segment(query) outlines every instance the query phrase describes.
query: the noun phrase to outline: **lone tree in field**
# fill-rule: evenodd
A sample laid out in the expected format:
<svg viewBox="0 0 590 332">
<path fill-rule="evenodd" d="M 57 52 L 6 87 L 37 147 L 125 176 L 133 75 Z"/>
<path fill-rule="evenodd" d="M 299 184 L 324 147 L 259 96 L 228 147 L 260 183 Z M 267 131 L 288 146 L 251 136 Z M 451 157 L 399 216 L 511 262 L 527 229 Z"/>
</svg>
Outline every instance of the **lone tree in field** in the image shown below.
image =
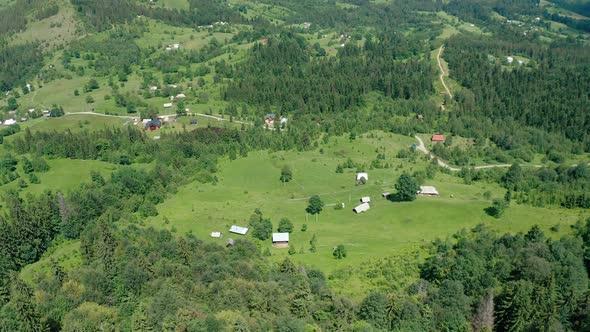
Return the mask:
<svg viewBox="0 0 590 332">
<path fill-rule="evenodd" d="M 308 207 L 306 208 L 306 212 L 316 216 L 316 221 L 319 214 L 322 211 L 324 204 L 318 195 L 311 196 L 308 202 Z"/>
<path fill-rule="evenodd" d="M 346 249 L 345 249 L 344 245 L 338 245 L 334 250 L 333 252 L 333 256 L 337 259 L 341 259 L 346 257 L 347 255 Z"/>
<path fill-rule="evenodd" d="M 283 232 L 290 233 L 292 232 L 294 227 L 292 223 L 289 219 L 286 218 L 282 218 L 279 223 L 278 230 L 278 232 L 285 233 Z"/>
<path fill-rule="evenodd" d="M 292 171 L 290 167 L 286 165 L 282 168 L 280 178 L 281 182 L 285 183 L 291 181 L 292 179 Z"/>
<path fill-rule="evenodd" d="M 407 173 L 403 173 L 400 177 L 395 185 L 395 189 L 397 190 L 397 194 L 393 198 L 399 201 L 411 201 L 415 200 L 419 186 L 418 181 L 413 177 Z"/>
</svg>

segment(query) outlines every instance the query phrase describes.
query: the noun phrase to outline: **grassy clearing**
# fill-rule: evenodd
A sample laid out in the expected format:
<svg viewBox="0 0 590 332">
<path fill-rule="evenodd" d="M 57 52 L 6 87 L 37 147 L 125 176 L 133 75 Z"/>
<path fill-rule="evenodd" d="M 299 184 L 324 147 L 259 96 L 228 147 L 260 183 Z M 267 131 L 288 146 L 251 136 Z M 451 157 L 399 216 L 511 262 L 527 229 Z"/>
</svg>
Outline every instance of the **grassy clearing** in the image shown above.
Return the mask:
<svg viewBox="0 0 590 332">
<path fill-rule="evenodd" d="M 34 184 L 29 183 L 27 178 L 23 172 L 18 171 L 27 180 L 28 187 L 21 190 L 21 195 L 25 195 L 29 193 L 36 195 L 41 193 L 45 190 L 49 189 L 53 191 L 58 191 L 67 192 L 78 187 L 83 182 L 89 182 L 91 172 L 96 171 L 100 173 L 104 176 L 108 176 L 112 172 L 117 169 L 117 166 L 106 162 L 91 160 L 79 160 L 63 159 L 48 159 L 47 161 L 50 167 L 49 171 L 42 173 L 35 173 L 42 183 Z M 0 187 L 0 189 L 17 189 L 17 180 Z"/>
<path fill-rule="evenodd" d="M 40 41 L 45 48 L 52 49 L 62 46 L 75 39 L 80 35 L 80 30 L 78 26 L 81 25 L 78 20 L 74 9 L 69 3 L 64 1 L 59 3 L 60 7 L 59 13 L 55 15 L 42 20 L 30 20 L 26 30 L 15 35 L 11 40 L 12 43 L 17 44 L 34 41 Z"/>
<path fill-rule="evenodd" d="M 80 250 L 80 242 L 77 240 L 73 241 L 65 241 L 61 243 L 53 245 L 43 256 L 39 261 L 28 265 L 23 268 L 20 273 L 21 278 L 28 282 L 33 282 L 34 278 L 43 278 L 43 276 L 51 272 L 50 270 L 51 264 L 51 260 L 56 260 L 63 269 L 67 272 L 80 265 L 82 261 Z"/>
<path fill-rule="evenodd" d="M 446 237 L 463 228 L 471 228 L 482 222 L 503 232 L 525 231 L 537 222 L 546 230 L 554 224 L 571 225 L 579 218 L 578 212 L 558 209 L 545 209 L 514 205 L 500 221 L 490 217 L 483 210 L 491 204 L 482 194 L 489 190 L 493 197 L 502 197 L 505 191 L 497 185 L 482 184 L 465 185 L 456 177 L 440 174 L 427 184 L 435 185 L 441 193 L 441 197 L 420 197 L 412 203 L 393 203 L 381 198 L 382 191 L 392 191 L 396 179 L 402 172 L 422 168 L 426 162 L 421 160 L 416 164 L 394 158 L 387 158 L 394 168 L 369 170 L 370 181 L 364 186 L 354 186 L 354 170 L 348 170 L 343 174 L 335 174 L 336 165 L 350 157 L 354 160 L 371 160 L 377 148 L 384 146 L 388 156 L 394 155 L 397 150 L 411 145 L 415 141 L 405 136 L 380 134 L 374 139 L 363 138 L 351 143 L 341 137 L 322 147 L 325 152 L 253 152 L 246 158 L 221 162 L 218 185 L 193 183 L 181 188 L 178 193 L 158 206 L 161 215 L 146 220 L 145 225 L 169 229 L 181 234 L 190 232 L 203 239 L 223 244 L 230 237 L 241 237 L 227 232 L 232 224 L 245 226 L 255 208 L 260 208 L 266 217 L 270 217 L 276 227 L 280 218 L 287 217 L 294 223 L 295 229 L 290 238 L 298 253 L 302 248 L 305 253 L 293 255 L 293 259 L 329 272 L 351 265 L 358 266 L 370 259 L 390 256 L 401 250 L 424 244 L 437 237 Z M 307 197 L 318 193 L 326 204 L 345 203 L 346 209 L 338 210 L 326 205 L 317 222 L 313 216 L 306 217 Z M 362 196 L 372 197 L 371 211 L 356 216 L 351 210 Z M 294 172 L 294 180 L 284 186 L 278 179 L 282 165 L 290 165 Z M 331 257 L 332 248 L 340 243 L 348 247 L 349 257 L 340 261 Z M 318 252 L 314 254 L 308 252 L 310 240 L 314 233 L 318 238 Z M 272 259 L 278 261 L 288 254 L 286 249 L 272 249 Z M 213 231 L 224 231 L 224 239 L 210 239 L 208 234 Z M 260 244 L 261 248 L 271 248 L 270 240 Z M 299 231 L 304 223 L 309 226 L 306 232 Z M 171 221 L 166 225 L 163 221 L 164 216 Z M 568 227 L 560 227 L 564 233 Z"/>
</svg>

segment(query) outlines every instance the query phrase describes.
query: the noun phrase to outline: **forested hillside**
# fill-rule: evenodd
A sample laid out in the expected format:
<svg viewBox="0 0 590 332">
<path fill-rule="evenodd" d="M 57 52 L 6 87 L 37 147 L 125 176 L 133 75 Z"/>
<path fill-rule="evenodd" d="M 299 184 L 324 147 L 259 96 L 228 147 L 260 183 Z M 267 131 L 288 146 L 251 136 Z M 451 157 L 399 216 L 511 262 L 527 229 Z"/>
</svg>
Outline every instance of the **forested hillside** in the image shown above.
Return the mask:
<svg viewBox="0 0 590 332">
<path fill-rule="evenodd" d="M 0 331 L 590 331 L 590 25 L 588 1 L 478 0 L 376 0 L 104 0 L 0 0 L 0 285 Z"/>
</svg>

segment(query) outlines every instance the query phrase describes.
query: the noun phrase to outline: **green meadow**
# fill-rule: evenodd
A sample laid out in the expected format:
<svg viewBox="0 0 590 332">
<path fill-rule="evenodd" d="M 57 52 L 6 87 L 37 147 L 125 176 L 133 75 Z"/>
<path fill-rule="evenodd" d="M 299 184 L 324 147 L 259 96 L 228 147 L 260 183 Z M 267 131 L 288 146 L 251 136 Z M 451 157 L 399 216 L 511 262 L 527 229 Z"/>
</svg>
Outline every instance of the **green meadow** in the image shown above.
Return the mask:
<svg viewBox="0 0 590 332">
<path fill-rule="evenodd" d="M 502 232 L 527 231 L 533 224 L 539 224 L 547 233 L 552 225 L 561 224 L 560 232 L 565 233 L 580 217 L 580 211 L 538 208 L 513 204 L 499 221 L 487 215 L 483 210 L 492 203 L 484 197 L 484 192 L 490 191 L 493 197 L 502 197 L 505 191 L 497 185 L 479 183 L 474 185 L 466 185 L 458 177 L 440 173 L 424 184 L 435 185 L 441 194 L 437 197 L 418 197 L 416 201 L 408 203 L 390 202 L 380 196 L 385 191 L 394 192 L 394 184 L 401 173 L 422 169 L 428 164 L 420 157 L 416 163 L 393 157 L 399 149 L 408 148 L 415 141 L 411 138 L 392 134 L 376 133 L 351 142 L 345 137 L 332 138 L 329 143 L 309 152 L 251 152 L 249 156 L 232 161 L 221 161 L 217 185 L 192 183 L 179 189 L 177 193 L 158 206 L 159 215 L 145 220 L 145 225 L 168 229 L 179 234 L 190 233 L 204 240 L 225 244 L 228 238 L 237 239 L 243 237 L 228 232 L 231 225 L 247 226 L 250 216 L 257 207 L 272 221 L 275 231 L 281 217 L 289 218 L 295 226 L 289 242 L 298 251 L 291 259 L 330 272 L 349 266 L 359 266 L 371 259 L 387 257 L 428 243 L 438 237 L 444 238 L 464 228 L 470 229 L 481 223 Z M 335 172 L 336 166 L 350 157 L 354 161 L 373 160 L 377 149 L 385 148 L 390 169 L 366 169 L 370 180 L 363 186 L 355 186 L 355 170 L 349 169 L 340 175 Z M 318 193 L 326 205 L 319 216 L 306 215 L 307 197 Z M 362 196 L 371 196 L 371 210 L 357 215 L 351 211 Z M 271 248 L 272 259 L 278 261 L 287 255 L 287 249 L 272 249 L 271 240 L 257 242 L 261 249 Z M 285 185 L 279 181 L 280 169 L 287 164 L 293 169 L 293 180 Z M 335 260 L 331 255 L 334 245 L 345 244 L 349 256 L 342 260 Z M 309 241 L 315 233 L 318 241 L 317 253 L 309 253 Z M 213 239 L 208 236 L 213 231 L 223 231 L 223 239 Z M 345 203 L 345 209 L 335 209 L 334 205 Z M 307 231 L 301 231 L 302 224 L 307 224 Z M 253 239 L 250 234 L 246 234 L 246 238 Z M 170 222 L 165 224 L 164 217 Z"/>
</svg>

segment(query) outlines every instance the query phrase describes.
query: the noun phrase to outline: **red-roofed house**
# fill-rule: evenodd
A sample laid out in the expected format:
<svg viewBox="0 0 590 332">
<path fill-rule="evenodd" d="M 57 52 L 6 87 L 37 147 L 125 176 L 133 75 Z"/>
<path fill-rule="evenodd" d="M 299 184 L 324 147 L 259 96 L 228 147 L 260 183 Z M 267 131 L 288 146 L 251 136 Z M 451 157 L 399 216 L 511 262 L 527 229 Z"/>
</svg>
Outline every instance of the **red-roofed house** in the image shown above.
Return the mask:
<svg viewBox="0 0 590 332">
<path fill-rule="evenodd" d="M 433 136 L 432 134 L 431 141 L 434 142 L 444 142 L 445 140 L 445 136 L 440 134 L 434 134 Z"/>
</svg>

